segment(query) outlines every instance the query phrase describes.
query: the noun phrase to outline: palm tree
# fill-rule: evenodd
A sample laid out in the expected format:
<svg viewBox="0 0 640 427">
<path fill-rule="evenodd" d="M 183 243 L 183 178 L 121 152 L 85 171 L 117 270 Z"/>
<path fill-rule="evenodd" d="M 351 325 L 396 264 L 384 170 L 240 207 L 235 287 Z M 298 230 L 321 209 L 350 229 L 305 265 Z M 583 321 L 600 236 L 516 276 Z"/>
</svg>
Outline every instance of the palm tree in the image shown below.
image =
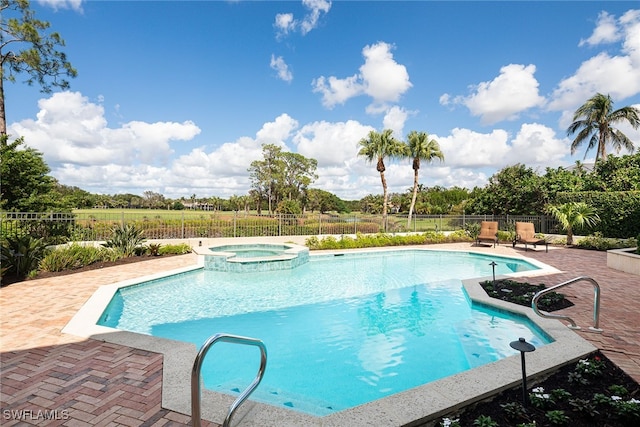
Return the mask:
<svg viewBox="0 0 640 427">
<path fill-rule="evenodd" d="M 574 121 L 567 130 L 567 136 L 578 133 L 571 145 L 571 154 L 574 154 L 578 147 L 588 140 L 586 155 L 591 148 L 597 148 L 596 161 L 606 159 L 606 146 L 609 142 L 618 153 L 622 147 L 633 152 L 634 144 L 627 136 L 617 129 L 613 128 L 612 125 L 625 121 L 629 122 L 635 130 L 640 126 L 640 110 L 634 107 L 629 106 L 613 111 L 613 102 L 610 96 L 598 93 L 577 109 L 573 117 Z"/>
<path fill-rule="evenodd" d="M 412 166 L 414 173 L 414 180 L 412 196 L 408 217 L 407 228 L 410 228 L 412 214 L 414 209 L 418 191 L 419 179 L 419 172 L 421 160 L 424 160 L 429 163 L 437 158 L 444 162 L 444 156 L 436 139 L 430 139 L 427 133 L 423 132 L 411 131 L 408 135 L 408 141 L 406 145 L 406 156 L 413 161 Z"/>
<path fill-rule="evenodd" d="M 384 162 L 384 157 L 399 157 L 403 155 L 405 148 L 404 144 L 393 137 L 391 129 L 384 129 L 381 134 L 375 131 L 370 131 L 367 138 L 364 138 L 359 141 L 361 148 L 357 155 L 366 157 L 369 162 L 376 160 L 376 169 L 380 174 L 383 190 L 383 218 L 386 218 L 388 196 L 386 179 L 384 173 L 386 169 Z"/>
<path fill-rule="evenodd" d="M 594 210 L 584 202 L 570 202 L 558 206 L 552 205 L 547 207 L 548 212 L 556 218 L 560 223 L 562 227 L 567 233 L 567 245 L 573 245 L 573 233 L 574 229 L 582 228 L 586 226 L 592 226 L 599 222 L 600 218 Z"/>
</svg>

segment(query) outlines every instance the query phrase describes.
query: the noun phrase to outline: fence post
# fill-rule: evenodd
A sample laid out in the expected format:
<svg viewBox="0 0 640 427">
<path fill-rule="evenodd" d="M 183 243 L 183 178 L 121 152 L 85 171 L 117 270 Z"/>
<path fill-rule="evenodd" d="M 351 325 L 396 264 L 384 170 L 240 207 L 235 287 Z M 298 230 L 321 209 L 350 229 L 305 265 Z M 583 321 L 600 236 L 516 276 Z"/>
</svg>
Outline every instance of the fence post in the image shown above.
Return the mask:
<svg viewBox="0 0 640 427">
<path fill-rule="evenodd" d="M 181 213 L 181 238 L 184 239 L 185 237 L 185 225 L 184 210 L 182 210 Z"/>
</svg>

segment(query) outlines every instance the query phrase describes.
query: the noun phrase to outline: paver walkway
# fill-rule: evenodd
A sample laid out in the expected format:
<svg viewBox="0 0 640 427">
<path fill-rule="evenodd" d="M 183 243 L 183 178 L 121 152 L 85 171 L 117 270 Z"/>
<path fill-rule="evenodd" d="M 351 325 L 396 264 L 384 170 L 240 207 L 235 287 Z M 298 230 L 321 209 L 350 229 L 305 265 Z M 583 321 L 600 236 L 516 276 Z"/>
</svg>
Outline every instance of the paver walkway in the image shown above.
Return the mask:
<svg viewBox="0 0 640 427">
<path fill-rule="evenodd" d="M 119 425 L 142 426 L 189 425 L 191 417 L 163 409 L 161 405 L 162 379 L 162 355 L 95 340 L 88 340 L 61 333 L 61 330 L 92 293 L 101 285 L 195 264 L 195 255 L 184 255 L 57 277 L 23 282 L 0 289 L 0 355 L 1 371 L 0 416 L 2 425 L 27 425 L 104 426 Z M 640 297 L 640 278 L 606 268 L 606 253 L 566 249 L 552 249 L 549 253 L 529 251 L 527 255 L 560 269 L 563 273 L 550 276 L 531 278 L 534 283 L 543 282 L 550 286 L 580 275 L 593 276 L 602 285 L 601 335 L 585 332 L 579 333 L 604 351 L 608 357 L 640 382 L 640 313 L 637 308 Z M 593 290 L 586 281 L 579 286 L 566 288 L 566 293 L 577 304 L 565 311 L 582 325 L 591 325 Z M 506 254 L 518 251 L 502 245 L 498 248 L 478 248 L 481 252 Z M 446 247 L 469 249 L 469 244 L 457 244 Z M 214 425 L 203 421 L 203 425 Z"/>
</svg>

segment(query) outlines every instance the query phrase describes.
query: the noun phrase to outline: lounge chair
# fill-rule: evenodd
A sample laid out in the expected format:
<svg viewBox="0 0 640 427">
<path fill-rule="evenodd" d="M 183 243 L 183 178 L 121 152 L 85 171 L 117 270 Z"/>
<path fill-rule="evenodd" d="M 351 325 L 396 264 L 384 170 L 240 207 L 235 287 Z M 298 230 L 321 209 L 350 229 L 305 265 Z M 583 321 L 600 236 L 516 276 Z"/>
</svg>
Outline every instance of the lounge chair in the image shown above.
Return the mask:
<svg viewBox="0 0 640 427">
<path fill-rule="evenodd" d="M 513 243 L 513 248 L 518 243 L 523 243 L 525 246 L 525 250 L 528 250 L 528 245 L 533 245 L 535 249 L 538 244 L 544 244 L 545 246 L 546 252 L 548 252 L 548 243 L 545 239 L 541 238 L 535 237 L 535 227 L 533 223 L 527 222 L 515 222 L 515 231 L 516 235 L 515 239 Z"/>
<path fill-rule="evenodd" d="M 497 235 L 498 231 L 498 222 L 490 221 L 482 221 L 481 224 L 480 234 L 476 237 L 476 244 L 480 244 L 482 242 L 489 242 L 493 243 L 494 248 L 498 243 L 498 239 Z"/>
</svg>

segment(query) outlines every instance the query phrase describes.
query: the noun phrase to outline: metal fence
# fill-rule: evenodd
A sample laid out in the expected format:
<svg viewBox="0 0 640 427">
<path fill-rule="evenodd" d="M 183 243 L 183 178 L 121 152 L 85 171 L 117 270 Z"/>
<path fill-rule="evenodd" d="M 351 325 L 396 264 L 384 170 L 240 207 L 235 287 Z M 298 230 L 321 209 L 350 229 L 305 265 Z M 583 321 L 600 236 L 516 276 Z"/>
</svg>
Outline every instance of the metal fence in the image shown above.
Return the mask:
<svg viewBox="0 0 640 427">
<path fill-rule="evenodd" d="M 406 215 L 398 215 L 334 214 L 324 214 L 314 213 L 298 215 L 261 215 L 238 212 L 183 211 L 167 212 L 114 210 L 113 212 L 79 213 L 32 213 L 0 212 L 0 232 L 3 237 L 21 234 L 27 234 L 44 239 L 50 243 L 61 243 L 69 241 L 104 241 L 110 238 L 115 227 L 129 224 L 143 230 L 146 239 L 181 239 L 194 238 L 311 235 L 340 235 L 361 233 L 366 234 L 382 232 L 390 233 L 439 231 L 443 232 L 463 229 L 467 223 L 477 223 L 481 221 L 498 221 L 500 230 L 509 231 L 514 221 L 534 222 L 536 231 L 547 234 L 559 232 L 557 223 L 551 216 L 445 215 L 415 215 L 409 223 Z"/>
</svg>

